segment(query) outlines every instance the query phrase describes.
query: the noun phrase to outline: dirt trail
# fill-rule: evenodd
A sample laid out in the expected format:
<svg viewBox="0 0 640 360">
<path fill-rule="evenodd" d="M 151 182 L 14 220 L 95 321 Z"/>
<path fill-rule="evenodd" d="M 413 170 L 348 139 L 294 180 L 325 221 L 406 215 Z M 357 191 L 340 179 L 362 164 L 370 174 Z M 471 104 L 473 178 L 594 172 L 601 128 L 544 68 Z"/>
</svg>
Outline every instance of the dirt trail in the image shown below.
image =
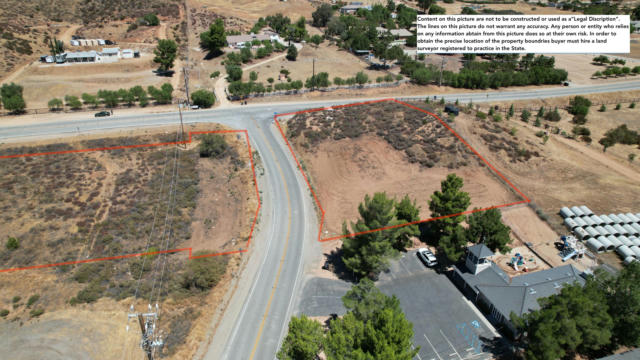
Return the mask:
<svg viewBox="0 0 640 360">
<path fill-rule="evenodd" d="M 222 108 L 227 108 L 232 106 L 234 104 L 227 99 L 225 90 L 228 85 L 226 78 L 226 76 L 221 76 L 214 85 L 214 91 L 216 98 L 219 103 L 217 107 Z M 260 62 L 255 63 L 242 68 L 243 72 L 262 65 L 278 59 L 280 59 L 286 56 L 286 52 L 276 56 L 265 60 Z M 298 52 L 304 47 L 300 44 L 294 44 L 298 50 Z"/>
</svg>

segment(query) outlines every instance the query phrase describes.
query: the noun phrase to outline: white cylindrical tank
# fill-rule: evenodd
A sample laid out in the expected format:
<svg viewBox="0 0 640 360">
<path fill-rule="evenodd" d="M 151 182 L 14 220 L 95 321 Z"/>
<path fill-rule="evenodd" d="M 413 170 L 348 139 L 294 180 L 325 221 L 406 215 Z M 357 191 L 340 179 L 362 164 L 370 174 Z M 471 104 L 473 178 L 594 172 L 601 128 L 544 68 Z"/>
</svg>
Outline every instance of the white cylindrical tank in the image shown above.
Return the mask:
<svg viewBox="0 0 640 360">
<path fill-rule="evenodd" d="M 589 216 L 593 215 L 593 213 L 587 206 L 581 205 L 583 206 L 579 206 L 579 209 L 583 212 L 585 216 Z"/>
<path fill-rule="evenodd" d="M 588 226 L 589 227 L 585 227 L 585 229 L 589 235 L 593 238 L 595 238 L 601 235 L 601 234 L 592 227 Z"/>
<path fill-rule="evenodd" d="M 637 231 L 640 232 L 640 224 L 638 223 L 633 223 L 629 225 Z"/>
<path fill-rule="evenodd" d="M 624 263 L 625 265 L 629 265 L 632 262 L 637 261 L 634 257 L 630 256 L 624 259 Z"/>
<path fill-rule="evenodd" d="M 572 218 L 568 217 L 567 216 L 564 220 L 564 225 L 571 231 L 572 231 L 579 226 L 578 225 Z"/>
<path fill-rule="evenodd" d="M 618 247 L 624 245 L 618 238 L 612 235 L 608 235 L 606 238 L 613 244 L 616 249 Z"/>
<path fill-rule="evenodd" d="M 579 227 L 585 228 L 584 227 L 588 226 L 588 225 L 583 218 L 577 217 L 573 218 L 573 219 Z"/>
<path fill-rule="evenodd" d="M 631 236 L 627 238 L 634 244 L 632 245 L 639 246 L 640 248 L 640 238 L 634 236 Z"/>
<path fill-rule="evenodd" d="M 627 213 L 625 214 L 631 221 L 636 223 L 640 222 L 640 218 L 639 218 L 632 213 Z"/>
<path fill-rule="evenodd" d="M 599 225 L 594 227 L 596 231 L 597 231 L 601 234 L 600 235 L 606 236 L 611 234 L 603 227 Z"/>
<path fill-rule="evenodd" d="M 632 235 L 636 236 L 640 235 L 640 231 L 639 233 L 635 228 L 628 224 L 624 224 L 623 226 L 622 224 L 622 228 L 626 230 L 628 235 Z"/>
<path fill-rule="evenodd" d="M 597 240 L 593 238 L 586 240 L 586 246 L 592 250 L 598 253 L 604 252 L 606 248 L 605 247 L 604 245 Z"/>
<path fill-rule="evenodd" d="M 618 240 L 622 242 L 622 244 L 628 247 L 633 246 L 633 242 L 625 236 L 624 235 L 621 235 L 617 236 Z"/>
<path fill-rule="evenodd" d="M 575 206 L 574 206 L 569 209 L 577 216 L 580 217 L 585 216 L 585 215 L 579 207 Z"/>
<path fill-rule="evenodd" d="M 604 225 L 606 224 L 599 216 L 595 215 L 591 215 L 590 218 L 598 225 Z"/>
<path fill-rule="evenodd" d="M 581 240 L 586 240 L 590 238 L 591 237 L 586 231 L 586 230 L 580 227 L 574 229 L 574 233 L 575 233 L 577 238 Z"/>
<path fill-rule="evenodd" d="M 620 225 L 622 224 L 615 224 L 614 223 L 613 228 L 617 230 L 619 234 L 624 235 L 626 235 L 628 232 Z"/>
<path fill-rule="evenodd" d="M 587 225 L 588 226 L 595 227 L 597 225 L 589 216 L 585 216 L 581 218 Z"/>
<path fill-rule="evenodd" d="M 617 214 L 617 216 L 622 222 L 622 224 L 628 224 L 632 222 L 625 214 L 619 213 L 621 214 Z"/>
<path fill-rule="evenodd" d="M 568 207 L 564 207 L 560 209 L 560 215 L 564 218 L 573 218 L 576 216 Z"/>
<path fill-rule="evenodd" d="M 614 244 L 609 241 L 606 237 L 602 236 L 601 236 L 596 239 L 603 245 L 603 246 L 605 249 L 605 251 L 611 251 L 615 249 L 615 248 Z"/>
<path fill-rule="evenodd" d="M 599 217 L 603 220 L 605 224 L 611 225 L 615 223 L 606 215 L 599 215 Z"/>
<path fill-rule="evenodd" d="M 613 224 L 618 224 L 622 223 L 622 221 L 621 219 L 616 216 L 618 215 L 613 214 L 609 214 L 608 217 L 615 223 Z"/>
<path fill-rule="evenodd" d="M 616 251 L 623 259 L 625 259 L 630 256 L 634 258 L 638 257 L 636 255 L 628 246 L 624 245 L 617 248 Z"/>
<path fill-rule="evenodd" d="M 605 225 L 604 227 L 610 234 L 615 235 L 620 235 L 619 231 L 615 229 L 612 225 Z"/>
<path fill-rule="evenodd" d="M 636 258 L 640 258 L 640 247 L 636 246 L 632 246 L 628 248 L 635 253 L 636 257 Z"/>
</svg>

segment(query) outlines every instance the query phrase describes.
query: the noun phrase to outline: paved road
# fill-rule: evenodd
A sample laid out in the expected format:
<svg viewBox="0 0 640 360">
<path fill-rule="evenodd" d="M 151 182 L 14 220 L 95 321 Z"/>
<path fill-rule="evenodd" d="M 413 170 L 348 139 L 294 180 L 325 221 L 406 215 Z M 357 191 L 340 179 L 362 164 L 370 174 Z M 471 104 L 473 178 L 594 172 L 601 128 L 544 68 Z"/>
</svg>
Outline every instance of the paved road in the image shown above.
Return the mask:
<svg viewBox="0 0 640 360">
<path fill-rule="evenodd" d="M 273 112 L 287 112 L 304 109 L 360 101 L 364 99 L 344 99 L 337 101 L 324 101 L 275 104 L 258 104 L 233 108 L 192 111 L 184 114 L 184 123 L 209 122 L 222 123 L 238 129 L 248 129 L 252 144 L 259 154 L 265 167 L 265 176 L 259 180 L 264 198 L 261 219 L 248 266 L 241 276 L 240 284 L 205 356 L 208 359 L 273 359 L 286 328 L 293 301 L 301 291 L 299 281 L 305 265 L 313 256 L 313 251 L 319 247 L 314 240 L 314 215 L 308 194 L 289 155 L 271 123 Z M 10 141 L 33 136 L 44 137 L 57 137 L 63 134 L 97 132 L 113 129 L 177 124 L 178 118 L 177 113 L 143 114 L 117 116 L 117 110 L 116 115 L 108 118 L 94 119 L 90 113 L 84 118 L 65 119 L 63 113 L 57 121 L 31 121 L 25 124 L 19 124 L 20 118 L 0 118 L 0 141 Z M 444 97 L 449 100 L 458 99 L 463 102 L 503 101 L 633 90 L 640 89 L 640 81 L 629 81 L 595 86 L 567 87 L 530 91 L 506 91 L 486 93 L 466 93 L 449 94 Z M 435 95 L 426 93 L 415 98 Z"/>
<path fill-rule="evenodd" d="M 484 360 L 492 358 L 492 352 L 500 351 L 494 346 L 501 341 L 490 324 L 474 305 L 470 303 L 446 276 L 424 266 L 417 257 L 415 250 L 404 254 L 401 258 L 391 262 L 389 271 L 381 274 L 376 284 L 383 293 L 397 296 L 408 320 L 412 322 L 414 333 L 413 344 L 421 349 L 414 359 L 418 360 Z M 334 313 L 342 316 L 346 311 L 340 298 L 350 289 L 351 284 L 340 280 L 316 277 L 306 280 L 300 301 L 294 313 L 312 316 L 327 316 Z"/>
</svg>

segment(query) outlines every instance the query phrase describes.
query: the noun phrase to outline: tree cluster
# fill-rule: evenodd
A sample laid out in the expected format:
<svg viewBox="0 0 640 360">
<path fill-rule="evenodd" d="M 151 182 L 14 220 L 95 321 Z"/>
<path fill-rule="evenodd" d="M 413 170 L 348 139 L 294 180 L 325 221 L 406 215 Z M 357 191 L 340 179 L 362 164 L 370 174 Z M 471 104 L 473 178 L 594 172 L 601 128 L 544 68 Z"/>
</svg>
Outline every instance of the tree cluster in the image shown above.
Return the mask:
<svg viewBox="0 0 640 360">
<path fill-rule="evenodd" d="M 173 68 L 175 59 L 177 56 L 177 51 L 178 47 L 177 43 L 173 40 L 169 39 L 159 39 L 158 44 L 154 50 L 154 54 L 155 56 L 153 60 L 154 62 L 159 64 L 159 71 L 168 71 Z"/>
<path fill-rule="evenodd" d="M 613 146 L 618 143 L 626 145 L 640 145 L 640 136 L 637 131 L 632 130 L 628 128 L 626 124 L 622 124 L 616 128 L 608 130 L 605 134 L 605 136 L 598 141 L 603 147 L 603 151 L 606 151 L 607 148 Z"/>
<path fill-rule="evenodd" d="M 5 109 L 17 114 L 23 112 L 26 106 L 25 101 L 23 97 L 23 87 L 13 82 L 9 84 L 3 84 L 0 90 L 0 95 L 2 102 L 2 104 Z"/>
<path fill-rule="evenodd" d="M 620 347 L 640 347 L 640 263 L 634 262 L 624 268 L 615 276 L 602 272 L 596 272 L 596 276 L 590 276 L 583 287 L 578 284 L 564 286 L 558 294 L 539 300 L 540 309 L 526 314 L 522 318 L 512 315 L 512 319 L 522 335 L 521 343 L 525 348 L 525 357 L 529 360 L 550 360 L 564 358 L 572 358 L 578 355 L 587 358 L 602 357 Z"/>
<path fill-rule="evenodd" d="M 400 201 L 390 198 L 384 193 L 375 193 L 372 197 L 366 195 L 364 201 L 358 208 L 360 219 L 351 225 L 351 231 L 345 222 L 343 228 L 343 234 L 359 234 L 345 238 L 342 247 L 342 260 L 347 268 L 358 277 L 374 277 L 381 271 L 387 268 L 390 259 L 397 255 L 411 244 L 411 237 L 419 235 L 418 225 L 397 226 L 419 220 L 419 207 L 406 196 Z M 385 230 L 377 230 L 385 227 Z"/>
<path fill-rule="evenodd" d="M 226 36 L 223 20 L 219 17 L 215 22 L 210 25 L 208 30 L 200 34 L 200 45 L 202 49 L 208 51 L 208 58 L 214 57 L 222 54 L 221 48 L 227 45 Z"/>
<path fill-rule="evenodd" d="M 457 73 L 450 71 L 442 71 L 443 84 L 458 88 L 480 89 L 530 85 L 553 84 L 561 83 L 567 79 L 567 71 L 554 68 L 555 62 L 554 58 L 541 55 L 535 58 L 532 54 L 528 54 L 518 61 L 518 54 L 496 54 L 482 56 L 490 61 L 467 61 L 462 69 Z M 440 80 L 441 76 L 440 70 L 432 65 L 427 66 L 422 62 L 416 61 L 405 57 L 402 61 L 401 73 L 407 75 L 414 82 L 421 85 L 430 84 Z"/>
<path fill-rule="evenodd" d="M 276 357 L 281 360 L 315 360 L 322 350 L 328 360 L 349 359 L 387 359 L 410 360 L 418 354 L 419 348 L 412 347 L 413 325 L 406 318 L 400 307 L 399 300 L 394 296 L 389 297 L 376 288 L 373 282 L 367 279 L 363 279 L 348 292 L 342 299 L 344 306 L 349 311 L 341 318 L 337 318 L 330 321 L 326 335 L 319 323 L 309 319 L 303 315 L 299 318 L 292 317 L 287 335 Z"/>
<path fill-rule="evenodd" d="M 193 104 L 201 108 L 210 108 L 215 102 L 215 96 L 212 92 L 205 89 L 201 89 L 192 93 L 191 96 Z"/>
</svg>

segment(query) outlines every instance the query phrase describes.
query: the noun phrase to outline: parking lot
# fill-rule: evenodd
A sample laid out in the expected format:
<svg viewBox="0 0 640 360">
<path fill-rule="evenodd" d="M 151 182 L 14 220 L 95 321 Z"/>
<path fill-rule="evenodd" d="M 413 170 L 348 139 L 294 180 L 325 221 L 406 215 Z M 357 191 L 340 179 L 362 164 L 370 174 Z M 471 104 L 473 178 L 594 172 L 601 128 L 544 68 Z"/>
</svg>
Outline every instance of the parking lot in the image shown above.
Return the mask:
<svg viewBox="0 0 640 360">
<path fill-rule="evenodd" d="M 498 335 L 481 313 L 470 303 L 446 276 L 424 266 L 417 257 L 415 250 L 407 253 L 400 259 L 392 261 L 389 272 L 381 274 L 376 284 L 383 292 L 389 295 L 394 294 L 399 300 L 408 320 L 413 323 L 414 335 L 414 345 L 421 347 L 416 360 L 457 360 L 468 359 L 478 360 L 489 359 L 493 357 L 492 349 Z M 341 298 L 348 290 L 352 284 L 343 281 L 323 278 L 311 278 L 306 281 L 302 298 L 298 306 L 297 313 L 303 313 L 309 316 L 327 316 L 333 313 L 341 315 L 346 311 L 342 305 Z"/>
</svg>

